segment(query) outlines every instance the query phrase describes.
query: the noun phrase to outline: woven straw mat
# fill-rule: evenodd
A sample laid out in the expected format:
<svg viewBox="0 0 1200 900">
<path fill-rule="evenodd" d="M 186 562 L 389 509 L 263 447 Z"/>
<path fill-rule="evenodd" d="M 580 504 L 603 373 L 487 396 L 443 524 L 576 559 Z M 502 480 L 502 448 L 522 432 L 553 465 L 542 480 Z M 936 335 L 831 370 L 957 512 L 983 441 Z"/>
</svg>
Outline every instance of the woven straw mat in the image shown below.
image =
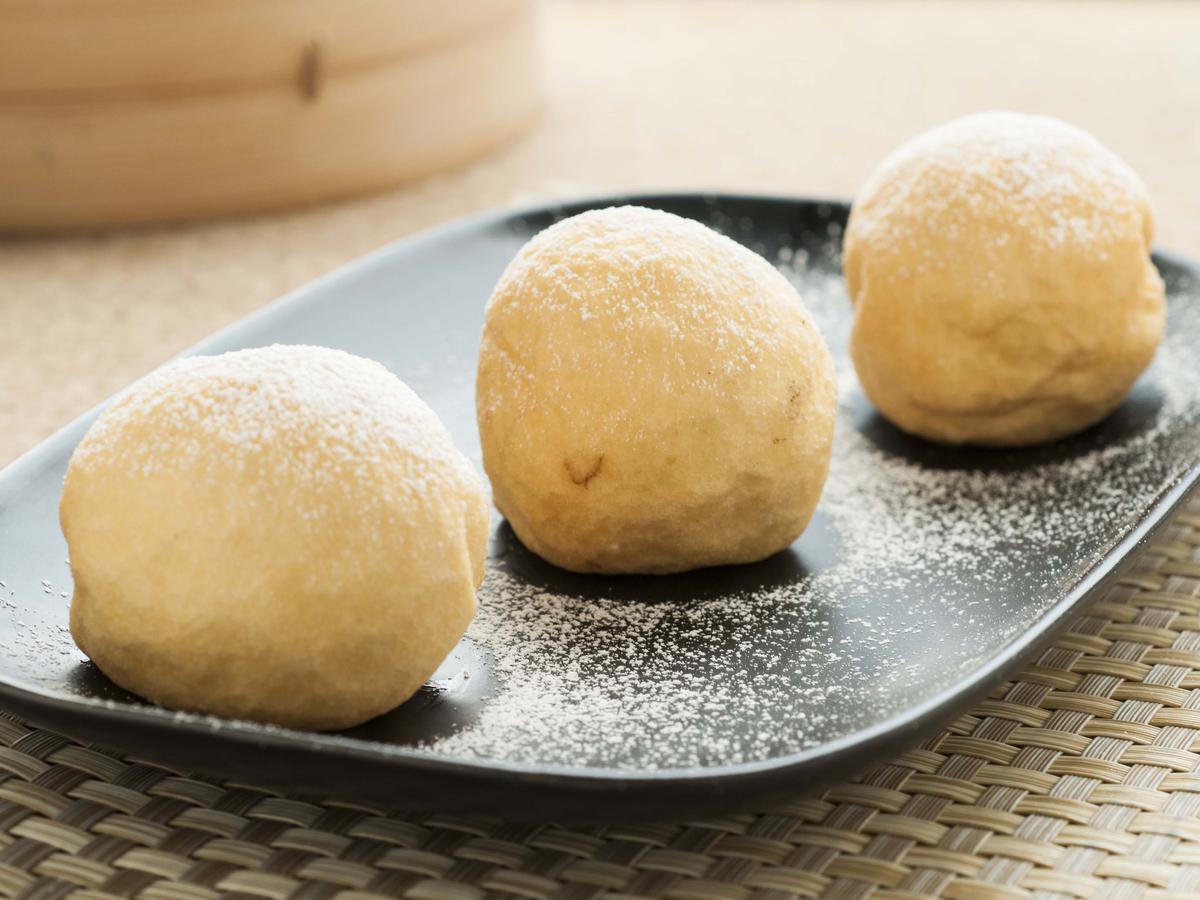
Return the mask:
<svg viewBox="0 0 1200 900">
<path fill-rule="evenodd" d="M 270 897 L 313 898 L 391 896 L 464 900 L 491 898 L 671 898 L 675 900 L 780 900 L 793 896 L 841 898 L 1200 898 L 1200 611 L 1200 497 L 1174 519 L 1128 574 L 1034 663 L 946 730 L 891 762 L 812 798 L 783 798 L 759 812 L 675 823 L 596 827 L 513 824 L 485 817 L 401 814 L 354 804 L 302 802 L 249 786 L 192 777 L 0 718 L 0 894 L 33 898 L 132 896 L 145 898 Z"/>
</svg>

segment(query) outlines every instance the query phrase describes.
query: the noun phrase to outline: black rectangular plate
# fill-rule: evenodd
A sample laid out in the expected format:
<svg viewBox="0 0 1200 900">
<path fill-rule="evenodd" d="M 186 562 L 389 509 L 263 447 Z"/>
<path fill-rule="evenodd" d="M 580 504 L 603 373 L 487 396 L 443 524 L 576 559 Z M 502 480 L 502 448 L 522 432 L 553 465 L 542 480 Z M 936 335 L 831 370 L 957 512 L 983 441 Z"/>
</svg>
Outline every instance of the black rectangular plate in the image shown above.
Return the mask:
<svg viewBox="0 0 1200 900">
<path fill-rule="evenodd" d="M 760 564 L 660 578 L 587 578 L 553 569 L 525 550 L 497 518 L 479 618 L 427 688 L 398 710 L 341 735 L 305 733 L 164 711 L 118 689 L 79 654 L 66 630 L 71 577 L 57 519 L 58 494 L 69 455 L 96 414 L 79 419 L 0 474 L 0 703 L 39 724 L 145 757 L 282 789 L 412 808 L 485 811 L 521 818 L 603 819 L 669 815 L 750 804 L 769 792 L 811 789 L 856 767 L 884 759 L 968 707 L 1044 644 L 1126 564 L 1200 477 L 1200 285 L 1192 262 L 1156 255 L 1169 295 L 1169 340 L 1124 406 L 1102 424 L 1065 442 L 1019 451 L 953 449 L 920 442 L 889 427 L 862 398 L 844 352 L 851 312 L 840 280 L 840 238 L 848 210 L 842 203 L 766 197 L 673 195 L 601 200 L 469 219 L 393 245 L 335 272 L 193 348 L 201 354 L 278 342 L 324 344 L 378 359 L 403 378 L 440 414 L 462 449 L 478 463 L 473 397 L 474 364 L 484 304 L 502 268 L 526 239 L 555 220 L 587 208 L 635 202 L 705 221 L 780 264 L 804 293 L 836 356 L 842 395 L 833 469 L 818 517 L 794 547 Z"/>
</svg>

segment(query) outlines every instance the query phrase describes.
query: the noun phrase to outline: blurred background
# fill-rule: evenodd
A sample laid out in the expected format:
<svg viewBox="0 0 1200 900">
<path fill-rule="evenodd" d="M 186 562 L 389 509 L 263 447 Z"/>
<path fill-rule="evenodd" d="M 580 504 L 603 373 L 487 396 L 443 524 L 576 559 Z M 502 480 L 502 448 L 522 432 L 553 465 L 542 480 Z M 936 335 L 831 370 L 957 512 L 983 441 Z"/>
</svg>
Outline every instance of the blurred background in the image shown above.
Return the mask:
<svg viewBox="0 0 1200 900">
<path fill-rule="evenodd" d="M 0 411 L 0 465 L 77 415 L 206 335 L 341 263 L 433 224 L 493 207 L 612 192 L 698 189 L 850 197 L 882 156 L 912 134 L 969 111 L 1002 108 L 1053 114 L 1091 131 L 1142 174 L 1155 200 L 1160 244 L 1195 256 L 1200 246 L 1200 5 L 1178 2 L 999 0 L 977 2 L 718 0 L 344 0 L 0 0 Z"/>
</svg>

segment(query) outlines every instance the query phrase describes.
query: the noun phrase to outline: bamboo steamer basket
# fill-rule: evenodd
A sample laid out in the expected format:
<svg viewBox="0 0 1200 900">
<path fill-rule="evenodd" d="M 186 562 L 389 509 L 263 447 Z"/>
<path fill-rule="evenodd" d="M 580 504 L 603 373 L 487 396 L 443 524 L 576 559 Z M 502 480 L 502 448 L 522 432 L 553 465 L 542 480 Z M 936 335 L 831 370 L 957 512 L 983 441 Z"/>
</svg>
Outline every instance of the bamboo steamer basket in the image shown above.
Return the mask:
<svg viewBox="0 0 1200 900">
<path fill-rule="evenodd" d="M 267 210 L 370 191 L 469 161 L 505 142 L 532 121 L 538 105 L 535 0 L 0 0 L 0 230 L 24 231 L 176 220 Z"/>
</svg>

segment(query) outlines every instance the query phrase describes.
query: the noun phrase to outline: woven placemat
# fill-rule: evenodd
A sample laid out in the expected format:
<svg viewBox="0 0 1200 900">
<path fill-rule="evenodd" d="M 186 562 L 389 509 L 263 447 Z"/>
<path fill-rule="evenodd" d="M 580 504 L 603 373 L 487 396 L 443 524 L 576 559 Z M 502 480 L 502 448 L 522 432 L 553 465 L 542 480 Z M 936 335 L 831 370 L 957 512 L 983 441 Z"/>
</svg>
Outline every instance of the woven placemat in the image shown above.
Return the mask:
<svg viewBox="0 0 1200 900">
<path fill-rule="evenodd" d="M 783 798 L 762 812 L 678 823 L 582 828 L 507 823 L 487 817 L 397 814 L 356 804 L 304 802 L 251 786 L 189 776 L 0 717 L 0 894 L 33 898 L 85 897 L 202 898 L 221 896 L 312 898 L 390 896 L 460 900 L 491 898 L 670 898 L 674 900 L 774 900 L 796 896 L 840 898 L 1200 898 L 1200 696 L 1200 500 L 1192 501 L 1117 585 L 1015 681 L 1004 685 L 949 729 L 874 771 L 809 798 Z"/>
</svg>

